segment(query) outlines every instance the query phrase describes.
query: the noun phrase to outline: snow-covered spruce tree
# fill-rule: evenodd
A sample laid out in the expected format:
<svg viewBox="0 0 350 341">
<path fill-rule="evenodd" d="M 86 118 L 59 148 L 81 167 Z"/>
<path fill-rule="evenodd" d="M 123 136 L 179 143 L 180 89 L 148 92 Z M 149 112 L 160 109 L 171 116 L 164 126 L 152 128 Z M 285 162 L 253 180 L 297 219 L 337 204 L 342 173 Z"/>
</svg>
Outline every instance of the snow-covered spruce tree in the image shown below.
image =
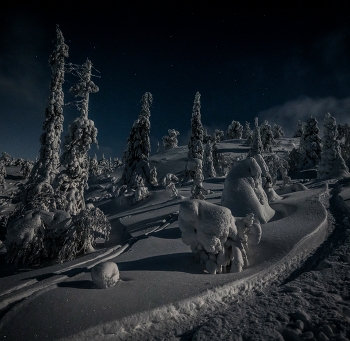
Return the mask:
<svg viewBox="0 0 350 341">
<path fill-rule="evenodd" d="M 297 125 L 297 130 L 293 135 L 294 138 L 301 137 L 302 133 L 302 125 L 303 125 L 302 121 L 298 120 Z"/>
<path fill-rule="evenodd" d="M 280 138 L 284 136 L 285 135 L 281 125 L 274 124 L 272 129 L 273 133 L 273 138 Z"/>
<path fill-rule="evenodd" d="M 262 154 L 263 150 L 263 147 L 261 139 L 260 130 L 258 123 L 258 119 L 256 116 L 254 119 L 255 128 L 253 132 L 252 141 L 252 145 L 247 155 L 253 157 L 258 154 Z"/>
<path fill-rule="evenodd" d="M 209 178 L 216 177 L 216 172 L 214 167 L 212 151 L 212 144 L 210 140 L 210 138 L 205 145 L 203 163 L 203 172 L 204 178 Z"/>
<path fill-rule="evenodd" d="M 350 176 L 348 169 L 343 158 L 342 157 L 340 148 L 339 143 L 336 139 L 338 134 L 337 129 L 336 120 L 330 113 L 326 113 L 324 120 L 324 135 L 322 139 L 322 147 L 321 158 L 317 172 L 317 180 L 324 180 L 332 178 L 341 178 Z"/>
<path fill-rule="evenodd" d="M 338 124 L 338 135 L 337 139 L 340 140 L 341 154 L 348 167 L 350 166 L 350 127 L 346 122 L 343 126 Z"/>
<path fill-rule="evenodd" d="M 95 153 L 94 157 L 90 158 L 89 165 L 89 177 L 91 177 L 99 175 L 99 168 L 96 154 Z"/>
<path fill-rule="evenodd" d="M 155 165 L 150 171 L 150 182 L 152 186 L 158 186 L 157 171 Z"/>
<path fill-rule="evenodd" d="M 180 133 L 174 129 L 169 129 L 168 131 L 168 135 L 162 137 L 164 149 L 170 149 L 178 147 L 178 141 L 177 136 L 181 134 Z"/>
<path fill-rule="evenodd" d="M 0 187 L 4 187 L 5 183 L 5 178 L 7 174 L 4 161 L 2 160 L 0 160 Z"/>
<path fill-rule="evenodd" d="M 47 194 L 53 194 L 52 182 L 57 174 L 60 162 L 59 158 L 61 139 L 61 135 L 63 128 L 63 123 L 64 119 L 63 115 L 64 95 L 62 90 L 62 86 L 64 82 L 65 68 L 65 60 L 68 56 L 68 47 L 65 43 L 61 30 L 56 26 L 56 35 L 57 33 L 55 48 L 49 59 L 49 64 L 51 68 L 52 72 L 50 87 L 50 93 L 47 106 L 45 112 L 45 119 L 43 123 L 43 132 L 40 138 L 41 145 L 39 158 L 33 167 L 27 185 L 26 192 L 24 196 L 24 204 L 30 203 L 34 196 L 41 196 L 46 197 Z M 43 203 L 40 208 L 43 209 L 49 209 L 49 205 L 53 203 L 53 200 L 46 203 L 42 200 Z"/>
<path fill-rule="evenodd" d="M 299 148 L 300 156 L 298 169 L 304 169 L 316 166 L 319 162 L 321 157 L 321 138 L 319 137 L 319 133 L 318 122 L 315 118 L 311 116 L 307 121 L 303 123 L 302 128 L 302 134 L 300 140 L 300 144 Z"/>
<path fill-rule="evenodd" d="M 221 141 L 221 140 L 224 136 L 224 131 L 217 129 L 215 129 L 213 136 L 213 142 L 217 143 Z"/>
<path fill-rule="evenodd" d="M 243 126 L 242 137 L 244 139 L 251 140 L 253 135 L 253 133 L 250 128 L 250 123 L 247 121 L 246 120 L 244 127 Z"/>
<path fill-rule="evenodd" d="M 203 155 L 204 151 L 203 144 L 204 131 L 203 126 L 201 122 L 201 115 L 200 111 L 201 105 L 200 99 L 201 95 L 198 91 L 195 96 L 193 108 L 192 112 L 191 127 L 191 133 L 190 140 L 188 144 L 189 151 L 188 152 L 188 159 L 192 159 L 196 158 L 197 159 L 203 160 Z"/>
<path fill-rule="evenodd" d="M 22 172 L 24 180 L 25 179 L 27 179 L 31 173 L 33 166 L 33 162 L 29 160 L 25 160 L 22 164 L 21 166 L 21 170 L 20 171 Z"/>
<path fill-rule="evenodd" d="M 11 165 L 12 157 L 6 152 L 2 152 L 2 157 L 1 155 L 0 161 L 2 161 L 3 162 L 5 166 L 9 166 Z"/>
<path fill-rule="evenodd" d="M 263 151 L 268 152 L 272 152 L 272 148 L 275 144 L 275 141 L 273 135 L 272 129 L 267 120 L 265 120 L 263 124 L 260 127 L 260 132 L 263 149 Z"/>
<path fill-rule="evenodd" d="M 137 174 L 141 175 L 146 182 L 150 183 L 150 174 L 149 157 L 151 149 L 150 140 L 150 110 L 153 100 L 152 93 L 146 92 L 141 99 L 141 111 L 137 120 L 134 121 L 130 134 L 127 141 L 127 149 L 124 153 L 123 159 L 124 167 L 121 181 L 123 185 L 132 186 L 132 178 Z"/>
<path fill-rule="evenodd" d="M 58 175 L 55 180 L 55 186 L 58 196 L 58 205 L 60 209 L 70 213 L 72 215 L 76 215 L 85 209 L 84 190 L 88 188 L 87 182 L 89 173 L 89 167 L 88 152 L 92 143 L 97 144 L 97 130 L 94 125 L 94 122 L 88 118 L 89 97 L 90 93 L 96 93 L 100 89 L 95 85 L 91 79 L 92 62 L 88 59 L 82 66 L 71 65 L 74 74 L 79 77 L 79 81 L 74 86 L 70 88 L 70 92 L 76 97 L 81 97 L 82 99 L 76 102 L 77 107 L 80 112 L 80 117 L 76 118 L 69 126 L 68 133 L 65 138 L 63 149 L 63 153 L 61 156 L 61 163 L 64 168 Z"/>
<path fill-rule="evenodd" d="M 233 120 L 231 124 L 229 126 L 227 132 L 227 138 L 230 139 L 242 139 L 243 127 L 240 123 L 240 122 Z"/>
</svg>

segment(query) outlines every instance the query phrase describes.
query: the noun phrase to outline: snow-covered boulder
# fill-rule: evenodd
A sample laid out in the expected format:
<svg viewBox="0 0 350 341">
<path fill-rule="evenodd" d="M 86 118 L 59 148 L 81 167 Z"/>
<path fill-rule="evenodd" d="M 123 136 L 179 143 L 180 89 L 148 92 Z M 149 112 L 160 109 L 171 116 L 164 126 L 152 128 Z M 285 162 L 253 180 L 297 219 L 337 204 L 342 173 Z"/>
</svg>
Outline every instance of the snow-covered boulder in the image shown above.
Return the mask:
<svg viewBox="0 0 350 341">
<path fill-rule="evenodd" d="M 251 157 L 246 158 L 246 159 L 238 161 L 234 161 L 232 168 L 225 180 L 221 201 L 222 206 L 229 208 L 234 216 L 242 217 L 248 214 L 253 213 L 256 218 L 259 219 L 260 223 L 265 223 L 271 219 L 274 216 L 275 212 L 269 205 L 267 196 L 262 186 L 262 172 L 260 167 L 255 159 Z"/>
<path fill-rule="evenodd" d="M 111 261 L 106 261 L 98 264 L 94 266 L 91 270 L 91 275 L 92 281 L 98 288 L 105 289 L 114 286 L 118 281 L 120 277 L 119 272 L 119 270 L 117 264 Z"/>
</svg>

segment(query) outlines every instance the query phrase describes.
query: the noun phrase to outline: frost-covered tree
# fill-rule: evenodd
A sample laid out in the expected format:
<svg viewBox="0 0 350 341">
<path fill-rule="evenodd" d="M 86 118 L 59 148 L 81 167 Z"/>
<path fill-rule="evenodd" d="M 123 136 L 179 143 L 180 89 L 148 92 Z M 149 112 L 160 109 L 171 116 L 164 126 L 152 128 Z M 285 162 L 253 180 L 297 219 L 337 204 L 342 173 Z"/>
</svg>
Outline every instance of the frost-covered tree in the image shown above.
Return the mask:
<svg viewBox="0 0 350 341">
<path fill-rule="evenodd" d="M 337 139 L 340 140 L 341 154 L 348 167 L 350 166 L 350 126 L 346 123 L 343 125 L 338 125 L 338 135 Z"/>
<path fill-rule="evenodd" d="M 5 178 L 7 174 L 4 161 L 2 160 L 0 160 L 0 187 L 4 187 L 5 183 Z"/>
<path fill-rule="evenodd" d="M 250 128 L 250 123 L 247 121 L 246 120 L 244 127 L 243 126 L 242 137 L 244 139 L 251 140 L 253 135 L 253 133 Z"/>
<path fill-rule="evenodd" d="M 204 151 L 203 145 L 204 131 L 203 126 L 201 122 L 201 115 L 200 111 L 201 105 L 200 99 L 201 95 L 198 91 L 195 96 L 192 113 L 191 126 L 191 133 L 190 140 L 188 144 L 189 151 L 188 152 L 188 159 L 194 159 L 194 158 L 202 160 Z"/>
<path fill-rule="evenodd" d="M 60 154 L 61 135 L 63 128 L 63 123 L 64 119 L 63 115 L 64 95 L 62 90 L 62 86 L 64 82 L 65 68 L 65 60 L 68 56 L 68 47 L 65 42 L 61 31 L 57 25 L 56 32 L 57 33 L 55 48 L 49 59 L 49 63 L 51 68 L 52 73 L 50 87 L 50 93 L 47 106 L 45 112 L 45 119 L 43 123 L 43 132 L 40 138 L 41 145 L 39 158 L 35 164 L 31 172 L 25 194 L 24 203 L 30 202 L 34 196 L 40 196 L 42 192 L 47 193 L 53 193 L 52 183 L 59 170 L 60 160 Z"/>
<path fill-rule="evenodd" d="M 307 121 L 303 123 L 302 128 L 302 134 L 300 140 L 299 152 L 300 154 L 299 164 L 298 168 L 303 169 L 315 166 L 319 163 L 321 155 L 321 139 L 319 136 L 319 132 L 318 123 L 315 117 L 310 117 Z"/>
<path fill-rule="evenodd" d="M 156 167 L 153 167 L 150 171 L 150 182 L 152 186 L 158 186 L 157 172 Z"/>
<path fill-rule="evenodd" d="M 95 153 L 94 157 L 90 158 L 89 163 L 89 175 L 90 177 L 99 175 L 99 169 L 98 162 L 96 154 Z"/>
<path fill-rule="evenodd" d="M 123 159 L 124 167 L 121 181 L 123 185 L 131 186 L 131 181 L 135 174 L 141 175 L 146 182 L 150 183 L 150 174 L 149 157 L 151 149 L 150 140 L 150 112 L 150 107 L 153 101 L 152 93 L 146 92 L 141 99 L 141 111 L 137 120 L 134 121 L 130 134 L 127 141 L 127 149 L 124 153 Z"/>
<path fill-rule="evenodd" d="M 174 129 L 169 129 L 168 131 L 168 135 L 162 137 L 164 149 L 170 149 L 178 147 L 178 141 L 177 136 L 181 134 L 180 133 Z"/>
<path fill-rule="evenodd" d="M 268 152 L 272 152 L 272 148 L 275 144 L 275 141 L 273 135 L 272 129 L 267 120 L 265 120 L 263 124 L 260 127 L 260 133 L 263 150 L 263 151 Z"/>
<path fill-rule="evenodd" d="M 217 142 L 216 143 L 220 142 L 223 137 L 224 137 L 224 131 L 217 129 L 215 129 L 213 136 L 213 142 Z"/>
<path fill-rule="evenodd" d="M 273 138 L 280 138 L 284 136 L 285 135 L 281 125 L 274 124 L 272 129 L 273 133 Z"/>
<path fill-rule="evenodd" d="M 201 200 L 205 199 L 205 195 L 210 193 L 208 191 L 204 189 L 203 184 L 204 177 L 202 171 L 203 170 L 199 167 L 197 167 L 195 171 L 195 175 L 193 181 L 193 185 L 191 189 L 191 199 L 201 199 Z"/>
<path fill-rule="evenodd" d="M 263 150 L 263 147 L 260 133 L 260 129 L 258 124 L 258 120 L 257 116 L 254 120 L 255 128 L 253 132 L 252 143 L 252 145 L 248 153 L 248 156 L 252 156 L 252 157 L 258 154 L 262 154 Z"/>
<path fill-rule="evenodd" d="M 61 159 L 61 163 L 64 168 L 56 178 L 55 183 L 59 199 L 59 208 L 73 215 L 79 214 L 81 210 L 85 210 L 84 190 L 88 188 L 87 182 L 89 173 L 89 167 L 88 152 L 92 143 L 97 144 L 97 131 L 93 121 L 88 118 L 89 100 L 90 93 L 95 93 L 100 90 L 91 79 L 92 73 L 92 63 L 88 59 L 83 65 L 79 66 L 78 65 L 70 66 L 74 69 L 73 73 L 80 79 L 77 84 L 70 88 L 70 92 L 76 97 L 81 97 L 82 99 L 76 102 L 77 107 L 80 112 L 80 117 L 76 118 L 69 126 L 68 133 L 65 138 Z"/>
<path fill-rule="evenodd" d="M 227 132 L 227 138 L 230 139 L 242 139 L 243 127 L 240 123 L 240 122 L 233 120 L 231 124 L 229 126 Z"/>
<path fill-rule="evenodd" d="M 203 165 L 203 174 L 205 178 L 217 177 L 216 176 L 216 172 L 214 167 L 212 151 L 212 144 L 210 140 L 208 140 L 205 146 L 204 152 Z"/>
<path fill-rule="evenodd" d="M 143 177 L 139 174 L 136 174 L 134 181 L 135 190 L 134 203 L 137 203 L 143 200 L 149 196 L 149 192 L 147 187 L 145 186 Z"/>
<path fill-rule="evenodd" d="M 297 130 L 293 135 L 294 138 L 301 137 L 302 133 L 302 125 L 303 125 L 302 121 L 298 120 L 297 125 Z"/>
<path fill-rule="evenodd" d="M 348 172 L 348 168 L 345 163 L 344 159 L 342 158 L 341 151 L 339 143 L 336 138 L 338 134 L 337 130 L 337 126 L 335 118 L 329 113 L 326 113 L 324 120 L 324 135 L 322 139 L 322 147 L 321 158 L 317 172 L 317 180 L 323 180 L 328 179 L 333 177 L 335 178 L 346 177 L 350 176 Z"/>
<path fill-rule="evenodd" d="M 6 152 L 2 152 L 2 157 L 1 155 L 0 161 L 1 161 L 5 164 L 3 165 L 10 166 L 12 159 L 12 157 Z"/>
<path fill-rule="evenodd" d="M 24 180 L 25 178 L 26 180 L 29 176 L 32 170 L 33 166 L 33 162 L 29 160 L 26 160 L 22 163 L 20 171 L 22 172 Z"/>
</svg>

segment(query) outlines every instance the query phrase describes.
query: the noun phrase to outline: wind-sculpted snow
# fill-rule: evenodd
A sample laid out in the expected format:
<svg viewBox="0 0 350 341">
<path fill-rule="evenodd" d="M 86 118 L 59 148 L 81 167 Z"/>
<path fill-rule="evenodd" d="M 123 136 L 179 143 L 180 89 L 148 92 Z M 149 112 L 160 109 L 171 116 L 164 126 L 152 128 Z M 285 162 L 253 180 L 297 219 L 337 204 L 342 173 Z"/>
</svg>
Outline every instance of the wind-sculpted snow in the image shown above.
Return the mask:
<svg viewBox="0 0 350 341">
<path fill-rule="evenodd" d="M 180 203 L 179 220 L 179 227 L 182 233 L 182 240 L 185 244 L 190 246 L 197 259 L 206 264 L 206 269 L 210 274 L 232 272 L 241 272 L 244 266 L 248 266 L 249 262 L 247 257 L 246 250 L 250 241 L 247 236 L 252 234 L 252 240 L 253 244 L 258 244 L 260 240 L 262 232 L 259 222 L 254 220 L 254 215 L 250 214 L 243 218 L 234 218 L 229 209 L 222 207 L 200 200 L 191 200 Z"/>
<path fill-rule="evenodd" d="M 234 161 L 232 168 L 224 183 L 224 188 L 222 193 L 221 204 L 231 210 L 233 216 L 243 217 L 248 214 L 253 213 L 256 218 L 262 223 L 265 223 L 273 217 L 275 212 L 269 205 L 267 196 L 262 186 L 262 181 L 261 176 L 262 172 L 260 167 L 254 158 L 250 157 L 240 161 Z"/>
</svg>

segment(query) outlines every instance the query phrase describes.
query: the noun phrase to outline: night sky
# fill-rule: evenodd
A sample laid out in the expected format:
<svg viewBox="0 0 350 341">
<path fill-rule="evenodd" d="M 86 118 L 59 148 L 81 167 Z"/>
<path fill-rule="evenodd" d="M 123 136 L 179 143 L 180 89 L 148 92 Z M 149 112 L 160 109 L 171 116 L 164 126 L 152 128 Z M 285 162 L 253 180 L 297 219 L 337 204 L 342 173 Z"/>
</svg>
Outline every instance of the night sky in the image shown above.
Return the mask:
<svg viewBox="0 0 350 341">
<path fill-rule="evenodd" d="M 311 115 L 316 116 L 321 127 L 325 113 L 329 111 L 339 123 L 350 122 L 350 14 L 345 1 L 333 1 L 326 4 L 296 1 L 291 6 L 284 3 L 272 7 L 246 2 L 233 8 L 214 2 L 210 5 L 186 5 L 145 1 L 142 5 L 107 5 L 97 2 L 92 5 L 65 6 L 59 2 L 51 2 L 51 8 L 42 6 L 0 5 L 0 153 L 6 150 L 11 156 L 34 159 L 39 153 L 41 135 L 51 76 L 48 60 L 54 46 L 56 23 L 60 26 L 69 49 L 67 62 L 82 64 L 89 57 L 101 78 L 93 78 L 101 91 L 90 96 L 89 118 L 93 120 L 98 130 L 99 149 L 96 154 L 121 158 L 133 122 L 140 112 L 140 98 L 146 92 L 152 92 L 154 101 L 151 110 L 151 132 L 152 152 L 156 151 L 156 144 L 171 127 L 180 131 L 179 144 L 188 144 L 193 101 L 197 90 L 201 93 L 202 124 L 211 132 L 216 128 L 226 130 L 233 119 L 242 122 L 249 121 L 252 128 L 254 117 L 282 125 L 288 137 L 296 130 L 297 119 L 305 120 Z M 66 106 L 63 139 L 69 123 L 78 115 L 76 109 Z M 74 100 L 67 90 L 76 80 L 72 75 L 66 75 L 65 102 Z"/>
</svg>

